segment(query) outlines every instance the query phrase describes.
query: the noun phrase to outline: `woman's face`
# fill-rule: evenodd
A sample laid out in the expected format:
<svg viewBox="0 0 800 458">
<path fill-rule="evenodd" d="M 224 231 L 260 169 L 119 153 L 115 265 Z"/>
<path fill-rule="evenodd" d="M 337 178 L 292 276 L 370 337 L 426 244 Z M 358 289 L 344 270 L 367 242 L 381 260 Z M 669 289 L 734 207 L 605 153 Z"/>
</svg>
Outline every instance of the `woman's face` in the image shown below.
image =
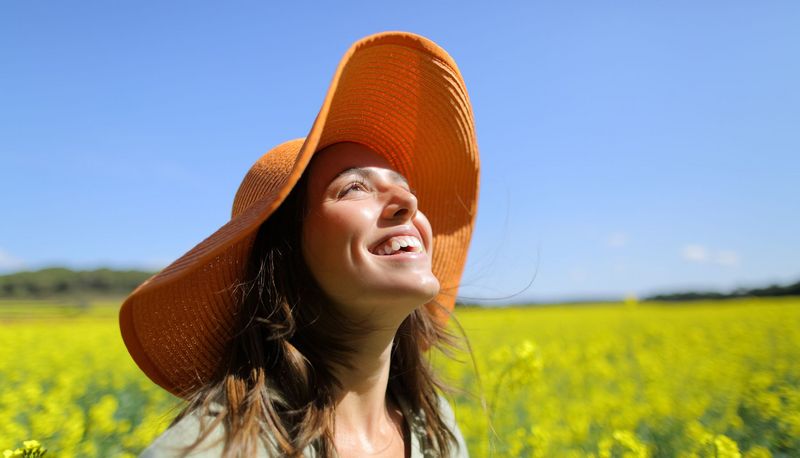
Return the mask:
<svg viewBox="0 0 800 458">
<path fill-rule="evenodd" d="M 303 256 L 312 274 L 328 296 L 349 318 L 363 319 L 378 311 L 378 316 L 402 321 L 413 309 L 429 301 L 438 294 L 441 285 L 431 271 L 432 233 L 429 221 L 417 207 L 417 200 L 403 177 L 393 169 L 387 160 L 366 146 L 355 143 L 338 143 L 318 152 L 310 165 L 308 180 L 308 212 L 303 224 Z"/>
</svg>

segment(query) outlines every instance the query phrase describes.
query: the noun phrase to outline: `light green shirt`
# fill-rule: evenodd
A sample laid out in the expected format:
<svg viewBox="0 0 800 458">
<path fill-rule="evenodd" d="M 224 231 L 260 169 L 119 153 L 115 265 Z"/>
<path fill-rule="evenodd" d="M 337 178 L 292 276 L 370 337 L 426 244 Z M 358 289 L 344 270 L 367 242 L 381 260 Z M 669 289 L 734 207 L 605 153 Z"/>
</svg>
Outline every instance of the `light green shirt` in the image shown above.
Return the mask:
<svg viewBox="0 0 800 458">
<path fill-rule="evenodd" d="M 139 458 L 179 457 L 179 449 L 193 443 L 199 435 L 200 421 L 197 414 L 193 413 L 186 416 L 159 436 L 149 447 L 142 452 Z M 432 455 L 423 449 L 424 425 L 424 418 L 411 410 L 406 400 L 398 396 L 398 402 L 411 435 L 411 458 L 424 458 Z M 221 424 L 210 433 L 206 439 L 187 456 L 194 458 L 202 458 L 221 457 L 223 448 L 223 442 L 215 443 L 224 436 L 224 428 Z M 468 453 L 464 439 L 455 421 L 453 410 L 447 400 L 440 395 L 439 404 L 445 424 L 456 434 L 458 447 L 453 450 L 450 457 L 457 458 L 468 458 Z M 261 447 L 258 452 L 258 457 L 268 457 L 266 447 Z M 309 448 L 305 451 L 304 455 L 310 457 L 316 457 L 315 451 Z"/>
</svg>

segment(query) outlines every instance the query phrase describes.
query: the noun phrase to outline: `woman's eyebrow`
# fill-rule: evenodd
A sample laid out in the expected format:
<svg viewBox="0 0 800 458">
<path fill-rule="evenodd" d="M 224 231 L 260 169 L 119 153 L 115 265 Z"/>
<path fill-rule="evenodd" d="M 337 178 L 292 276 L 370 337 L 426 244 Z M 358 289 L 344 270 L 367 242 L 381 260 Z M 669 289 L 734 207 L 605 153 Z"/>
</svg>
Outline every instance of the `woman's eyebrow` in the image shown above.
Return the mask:
<svg viewBox="0 0 800 458">
<path fill-rule="evenodd" d="M 342 176 L 349 174 L 356 174 L 365 179 L 369 179 L 373 178 L 376 174 L 374 171 L 358 167 L 352 167 L 347 169 L 346 169 L 337 174 L 331 182 L 335 181 L 337 179 Z M 393 170 L 389 169 L 389 174 L 392 179 L 396 182 L 401 182 L 409 186 L 407 179 L 401 174 Z"/>
</svg>

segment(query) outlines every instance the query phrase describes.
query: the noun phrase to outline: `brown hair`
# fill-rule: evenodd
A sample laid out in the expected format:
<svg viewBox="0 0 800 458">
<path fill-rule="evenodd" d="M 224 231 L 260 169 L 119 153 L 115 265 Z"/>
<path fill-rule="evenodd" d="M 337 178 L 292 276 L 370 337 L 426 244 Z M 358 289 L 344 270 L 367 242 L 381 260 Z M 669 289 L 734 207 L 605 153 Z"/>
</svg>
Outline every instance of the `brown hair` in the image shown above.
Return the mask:
<svg viewBox="0 0 800 458">
<path fill-rule="evenodd" d="M 186 454 L 200 445 L 213 430 L 222 424 L 225 430 L 223 456 L 254 456 L 262 443 L 268 452 L 283 456 L 301 456 L 307 447 L 313 448 L 322 457 L 334 456 L 334 393 L 341 385 L 332 371 L 331 362 L 349 367 L 347 356 L 353 351 L 340 336 L 357 333 L 365 328 L 349 322 L 328 305 L 328 301 L 304 262 L 301 250 L 301 227 L 307 211 L 306 198 L 309 166 L 281 207 L 259 228 L 247 266 L 247 276 L 244 282 L 233 286 L 241 298 L 238 313 L 238 333 L 229 343 L 225 361 L 211 381 L 188 397 L 188 402 L 170 426 L 195 411 L 201 419 L 200 434 L 197 440 L 183 450 Z M 455 337 L 422 306 L 414 310 L 400 325 L 392 345 L 388 390 L 402 395 L 414 411 L 422 413 L 425 419 L 424 447 L 441 456 L 448 456 L 456 442 L 454 433 L 445 423 L 439 408 L 437 390 L 448 390 L 436 377 L 421 347 L 443 349 L 448 355 L 456 343 Z M 222 407 L 219 411 L 214 410 L 214 404 Z"/>
</svg>

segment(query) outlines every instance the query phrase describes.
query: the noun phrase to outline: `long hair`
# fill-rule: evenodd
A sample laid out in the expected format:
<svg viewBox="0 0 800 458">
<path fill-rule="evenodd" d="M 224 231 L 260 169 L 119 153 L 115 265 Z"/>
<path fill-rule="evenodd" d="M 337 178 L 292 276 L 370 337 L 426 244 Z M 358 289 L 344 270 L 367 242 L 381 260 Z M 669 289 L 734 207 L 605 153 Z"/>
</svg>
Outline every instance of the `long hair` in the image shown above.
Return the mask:
<svg viewBox="0 0 800 458">
<path fill-rule="evenodd" d="M 352 368 L 347 358 L 353 351 L 341 336 L 354 335 L 363 329 L 338 314 L 312 276 L 302 256 L 301 243 L 302 224 L 308 210 L 306 206 L 308 167 L 283 204 L 259 228 L 248 262 L 245 281 L 235 286 L 239 300 L 237 333 L 229 343 L 226 359 L 212 379 L 188 398 L 188 403 L 173 421 L 171 426 L 193 411 L 200 417 L 200 436 L 183 451 L 187 453 L 201 444 L 221 424 L 225 427 L 223 456 L 254 456 L 260 447 L 265 447 L 271 455 L 300 456 L 310 447 L 321 457 L 334 456 L 335 391 L 342 383 L 334 376 L 332 363 Z M 435 376 L 429 360 L 419 346 L 449 350 L 455 346 L 457 339 L 422 306 L 414 310 L 400 325 L 392 345 L 388 389 L 404 397 L 414 411 L 422 414 L 425 426 L 424 447 L 441 456 L 447 456 L 456 444 L 454 432 L 447 427 L 439 408 L 437 390 L 449 390 Z"/>
</svg>

